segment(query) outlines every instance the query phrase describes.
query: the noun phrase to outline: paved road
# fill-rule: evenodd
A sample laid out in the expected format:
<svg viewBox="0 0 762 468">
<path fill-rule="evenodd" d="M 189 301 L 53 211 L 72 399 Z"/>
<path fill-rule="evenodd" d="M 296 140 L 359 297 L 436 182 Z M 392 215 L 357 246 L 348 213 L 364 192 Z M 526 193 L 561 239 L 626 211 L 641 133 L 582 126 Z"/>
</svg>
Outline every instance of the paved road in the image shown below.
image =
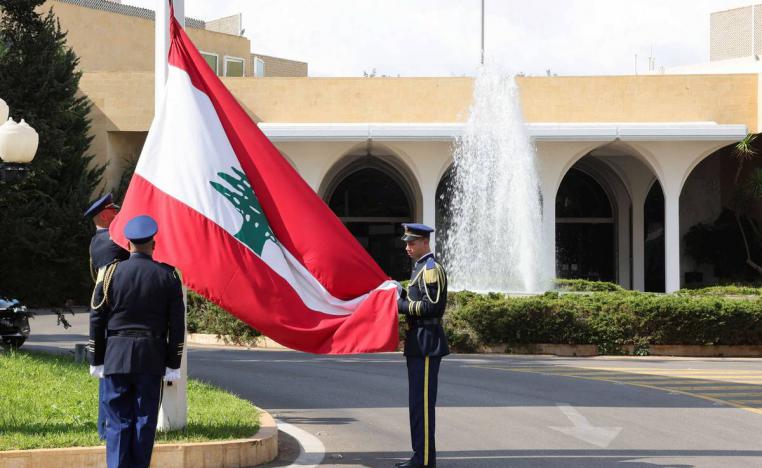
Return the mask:
<svg viewBox="0 0 762 468">
<path fill-rule="evenodd" d="M 557 358 L 542 356 L 452 355 L 442 363 L 437 418 L 437 441 L 440 467 L 574 467 L 585 468 L 614 467 L 631 468 L 660 467 L 762 467 L 762 360 L 745 359 Z M 189 352 L 189 372 L 193 378 L 209 381 L 253 401 L 283 421 L 316 436 L 325 448 L 321 466 L 344 467 L 387 467 L 409 455 L 406 374 L 402 356 L 396 353 L 343 357 L 316 356 L 287 351 L 192 347 Z M 29 346 L 64 350 L 85 339 L 86 321 L 83 314 L 73 317 L 74 328 L 65 330 L 55 326 L 53 317 L 40 316 L 32 323 L 33 337 Z M 299 454 L 299 442 L 286 434 L 281 434 L 281 456 L 271 467 L 290 465 Z"/>
</svg>

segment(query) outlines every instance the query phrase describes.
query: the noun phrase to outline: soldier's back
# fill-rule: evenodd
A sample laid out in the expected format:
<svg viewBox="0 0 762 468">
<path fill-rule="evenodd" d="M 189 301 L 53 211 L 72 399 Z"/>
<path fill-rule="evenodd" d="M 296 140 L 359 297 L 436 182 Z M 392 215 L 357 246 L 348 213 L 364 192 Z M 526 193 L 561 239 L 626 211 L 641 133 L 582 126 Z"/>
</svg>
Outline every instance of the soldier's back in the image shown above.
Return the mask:
<svg viewBox="0 0 762 468">
<path fill-rule="evenodd" d="M 105 367 L 105 374 L 124 373 L 147 373 L 160 375 L 164 372 L 167 349 L 167 338 L 170 316 L 171 304 L 182 301 L 182 290 L 174 269 L 168 265 L 156 262 L 150 256 L 134 252 L 128 260 L 118 263 L 107 287 L 109 311 Z"/>
</svg>

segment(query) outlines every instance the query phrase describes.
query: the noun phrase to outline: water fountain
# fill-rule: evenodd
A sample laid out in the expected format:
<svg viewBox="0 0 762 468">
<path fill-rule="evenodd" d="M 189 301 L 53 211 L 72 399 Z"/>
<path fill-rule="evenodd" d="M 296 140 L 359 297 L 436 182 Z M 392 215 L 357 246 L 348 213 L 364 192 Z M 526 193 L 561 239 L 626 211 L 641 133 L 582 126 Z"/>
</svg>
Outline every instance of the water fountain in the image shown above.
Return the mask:
<svg viewBox="0 0 762 468">
<path fill-rule="evenodd" d="M 446 229 L 443 250 L 451 288 L 475 291 L 495 291 L 515 293 L 527 293 L 544 291 L 550 287 L 553 273 L 547 271 L 545 257 L 555 252 L 544 252 L 540 193 L 537 172 L 535 150 L 526 129 L 522 113 L 519 90 L 514 78 L 491 67 L 482 67 L 475 81 L 473 102 L 463 136 L 456 143 L 450 188 L 449 225 Z"/>
</svg>

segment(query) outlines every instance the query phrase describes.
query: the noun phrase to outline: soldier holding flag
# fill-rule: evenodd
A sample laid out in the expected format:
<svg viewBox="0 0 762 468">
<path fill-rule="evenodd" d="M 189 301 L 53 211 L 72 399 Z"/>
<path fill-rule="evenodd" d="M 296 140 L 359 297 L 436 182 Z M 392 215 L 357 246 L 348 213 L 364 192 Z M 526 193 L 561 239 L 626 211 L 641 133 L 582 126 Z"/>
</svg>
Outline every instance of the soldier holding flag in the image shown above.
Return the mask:
<svg viewBox="0 0 762 468">
<path fill-rule="evenodd" d="M 404 353 L 407 362 L 409 390 L 409 414 L 412 446 L 414 453 L 411 459 L 395 464 L 399 468 L 436 467 L 435 430 L 435 409 L 438 385 L 438 375 L 441 359 L 450 352 L 442 324 L 442 319 L 447 301 L 447 278 L 444 268 L 436 260 L 430 249 L 430 234 L 435 230 L 423 224 L 403 223 L 405 230 L 402 240 L 406 242 L 406 252 L 415 262 L 407 292 L 400 287 L 400 296 L 398 300 L 398 312 L 407 316 L 408 330 L 406 335 Z"/>
</svg>

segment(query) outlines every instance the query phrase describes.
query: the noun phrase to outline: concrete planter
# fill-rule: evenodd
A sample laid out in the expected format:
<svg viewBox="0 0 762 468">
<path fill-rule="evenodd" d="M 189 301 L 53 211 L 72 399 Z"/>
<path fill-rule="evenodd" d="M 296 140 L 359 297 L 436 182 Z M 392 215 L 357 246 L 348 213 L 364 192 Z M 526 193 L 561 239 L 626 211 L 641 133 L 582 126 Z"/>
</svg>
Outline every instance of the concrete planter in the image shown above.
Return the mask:
<svg viewBox="0 0 762 468">
<path fill-rule="evenodd" d="M 236 345 L 231 339 L 226 336 L 219 337 L 214 334 L 188 333 L 187 338 L 187 344 L 205 345 L 226 346 L 239 346 L 253 348 L 284 349 L 288 349 L 282 345 L 265 336 L 261 336 L 257 337 L 255 343 L 251 345 Z"/>
<path fill-rule="evenodd" d="M 278 431 L 276 423 L 269 413 L 262 411 L 260 418 L 260 429 L 253 437 L 246 439 L 180 444 L 157 444 L 154 448 L 151 466 L 165 468 L 231 468 L 248 467 L 265 464 L 275 459 L 278 453 Z M 11 468 L 36 468 L 40 467 L 53 468 L 99 468 L 106 465 L 105 447 L 76 447 L 72 448 L 0 451 L 0 466 Z"/>
</svg>

